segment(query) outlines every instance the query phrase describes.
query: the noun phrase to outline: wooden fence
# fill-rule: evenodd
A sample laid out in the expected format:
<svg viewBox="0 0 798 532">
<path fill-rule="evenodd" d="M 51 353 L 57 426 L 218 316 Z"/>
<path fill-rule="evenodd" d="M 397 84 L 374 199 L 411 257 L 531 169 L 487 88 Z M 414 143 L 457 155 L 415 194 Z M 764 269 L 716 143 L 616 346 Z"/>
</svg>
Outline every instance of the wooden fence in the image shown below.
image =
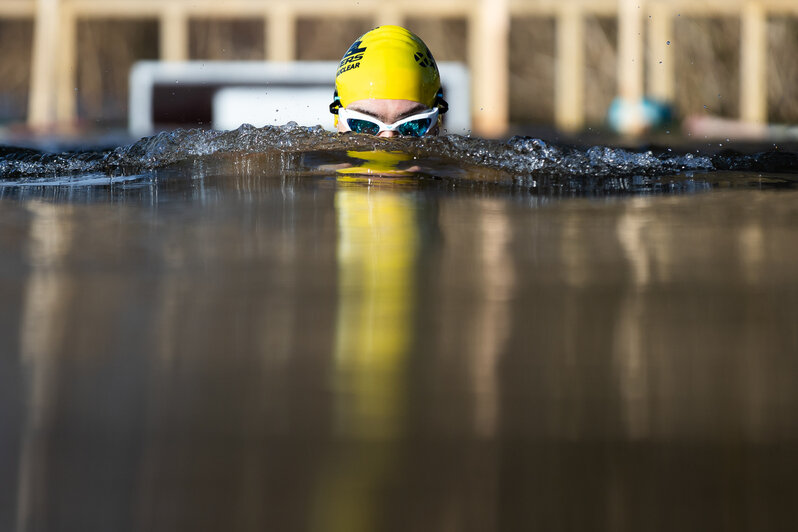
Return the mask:
<svg viewBox="0 0 798 532">
<path fill-rule="evenodd" d="M 506 132 L 508 123 L 509 65 L 508 40 L 510 17 L 533 16 L 556 18 L 555 124 L 563 130 L 578 130 L 584 126 L 584 78 L 585 46 L 583 26 L 585 15 L 618 17 L 618 94 L 625 99 L 636 102 L 645 94 L 664 101 L 674 100 L 674 64 L 668 44 L 676 14 L 688 16 L 739 16 L 741 23 L 741 71 L 740 119 L 762 124 L 767 118 L 766 23 L 768 16 L 798 15 L 798 0 L 435 0 L 207 0 L 0 0 L 0 17 L 26 17 L 35 19 L 28 120 L 32 128 L 74 121 L 76 113 L 75 79 L 76 67 L 76 28 L 78 19 L 101 18 L 158 18 L 160 25 L 160 57 L 168 62 L 188 59 L 188 22 L 191 17 L 218 18 L 262 18 L 265 27 L 266 59 L 276 61 L 292 61 L 296 56 L 296 27 L 299 17 L 372 17 L 375 24 L 401 24 L 409 16 L 464 18 L 468 25 L 468 61 L 472 74 L 472 112 L 476 134 L 498 137 Z"/>
</svg>

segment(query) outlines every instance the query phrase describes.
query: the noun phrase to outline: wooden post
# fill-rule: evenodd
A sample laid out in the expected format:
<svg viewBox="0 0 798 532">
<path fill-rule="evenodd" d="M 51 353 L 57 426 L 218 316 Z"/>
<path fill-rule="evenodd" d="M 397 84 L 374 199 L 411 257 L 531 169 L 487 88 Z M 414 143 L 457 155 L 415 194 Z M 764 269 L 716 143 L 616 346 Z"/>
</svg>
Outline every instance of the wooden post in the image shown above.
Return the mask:
<svg viewBox="0 0 798 532">
<path fill-rule="evenodd" d="M 403 18 L 401 13 L 397 6 L 394 2 L 384 2 L 378 10 L 375 20 L 375 26 L 390 25 L 403 25 Z"/>
<path fill-rule="evenodd" d="M 55 111 L 56 101 L 55 93 L 58 50 L 59 44 L 59 0 L 37 0 L 34 27 L 31 73 L 31 84 L 29 94 L 28 117 L 28 125 L 35 128 L 52 125 L 55 121 L 56 115 Z"/>
<path fill-rule="evenodd" d="M 265 41 L 267 46 L 266 57 L 272 61 L 293 61 L 296 56 L 296 17 L 294 13 L 286 2 L 279 2 L 269 11 L 266 29 L 267 33 Z"/>
<path fill-rule="evenodd" d="M 478 9 L 474 10 L 469 23 L 469 49 L 473 105 L 474 129 L 477 134 L 489 137 L 498 137 L 504 135 L 508 128 L 509 72 L 509 11 L 508 0 L 481 0 Z"/>
<path fill-rule="evenodd" d="M 639 134 L 643 129 L 642 117 L 640 113 L 640 104 L 643 98 L 643 83 L 644 61 L 642 41 L 643 27 L 641 17 L 644 10 L 644 0 L 619 0 L 618 7 L 618 86 L 619 96 L 623 101 L 624 111 L 630 113 L 624 121 L 627 126 L 624 133 L 633 134 Z"/>
<path fill-rule="evenodd" d="M 76 78 L 77 18 L 71 6 L 67 3 L 62 7 L 59 21 L 60 31 L 59 36 L 57 86 L 56 114 L 58 122 L 66 124 L 73 123 L 77 114 L 76 110 L 77 106 Z"/>
<path fill-rule="evenodd" d="M 665 4 L 658 4 L 651 5 L 649 24 L 648 47 L 648 93 L 657 100 L 663 102 L 672 102 L 675 96 L 674 81 L 674 65 L 672 49 L 673 16 Z"/>
<path fill-rule="evenodd" d="M 740 104 L 742 121 L 764 124 L 767 120 L 766 65 L 766 16 L 763 8 L 759 3 L 749 2 L 744 5 L 741 14 L 741 63 L 740 67 L 741 83 Z"/>
<path fill-rule="evenodd" d="M 167 61 L 183 61 L 188 59 L 188 31 L 187 18 L 185 13 L 181 6 L 174 2 L 170 2 L 165 5 L 165 8 L 161 15 L 160 24 L 160 55 L 162 60 Z"/>
<path fill-rule="evenodd" d="M 558 128 L 567 131 L 575 131 L 581 129 L 584 124 L 584 64 L 583 15 L 580 9 L 575 4 L 565 4 L 558 15 L 556 34 L 556 51 L 557 55 L 555 89 L 555 122 Z"/>
</svg>

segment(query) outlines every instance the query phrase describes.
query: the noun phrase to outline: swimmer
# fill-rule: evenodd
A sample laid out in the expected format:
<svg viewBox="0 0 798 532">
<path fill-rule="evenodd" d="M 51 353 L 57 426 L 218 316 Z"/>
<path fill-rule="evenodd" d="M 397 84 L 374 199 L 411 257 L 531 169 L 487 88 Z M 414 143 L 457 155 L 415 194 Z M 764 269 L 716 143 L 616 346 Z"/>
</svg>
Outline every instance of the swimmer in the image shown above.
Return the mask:
<svg viewBox="0 0 798 532">
<path fill-rule="evenodd" d="M 340 62 L 336 75 L 334 100 L 329 111 L 335 115 L 335 124 L 339 132 L 350 131 L 384 137 L 438 135 L 441 126 L 442 114 L 448 110 L 448 105 L 443 98 L 438 67 L 430 51 L 421 39 L 403 27 L 387 25 L 377 28 L 365 34 L 353 43 Z"/>
</svg>

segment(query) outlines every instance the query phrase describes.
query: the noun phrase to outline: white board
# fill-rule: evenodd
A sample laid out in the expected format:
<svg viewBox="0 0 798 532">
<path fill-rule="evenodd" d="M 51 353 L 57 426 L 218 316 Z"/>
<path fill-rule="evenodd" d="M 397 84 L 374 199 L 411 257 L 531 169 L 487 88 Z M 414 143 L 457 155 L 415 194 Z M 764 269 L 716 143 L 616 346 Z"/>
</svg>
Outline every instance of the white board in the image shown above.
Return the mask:
<svg viewBox="0 0 798 532">
<path fill-rule="evenodd" d="M 153 96 L 155 86 L 214 87 L 212 109 L 213 127 L 219 129 L 234 129 L 244 123 L 260 126 L 269 124 L 278 125 L 293 121 L 301 125 L 321 125 L 328 129 L 333 129 L 333 120 L 328 108 L 334 90 L 334 77 L 338 62 L 332 61 L 310 62 L 261 62 L 249 61 L 227 62 L 201 61 L 174 62 L 142 61 L 132 67 L 130 78 L 129 113 L 129 131 L 132 136 L 144 136 L 152 134 L 158 127 L 153 122 Z M 445 128 L 447 132 L 464 134 L 470 132 L 471 124 L 469 75 L 466 67 L 460 63 L 439 63 L 443 88 L 450 110 L 445 116 Z"/>
</svg>

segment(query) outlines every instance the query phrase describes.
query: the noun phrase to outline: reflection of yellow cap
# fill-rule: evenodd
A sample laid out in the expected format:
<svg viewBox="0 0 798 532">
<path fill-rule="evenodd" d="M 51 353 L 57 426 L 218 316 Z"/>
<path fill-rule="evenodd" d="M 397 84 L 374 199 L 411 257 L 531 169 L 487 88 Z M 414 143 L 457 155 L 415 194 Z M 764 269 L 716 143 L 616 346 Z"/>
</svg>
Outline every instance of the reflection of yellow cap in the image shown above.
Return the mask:
<svg viewBox="0 0 798 532">
<path fill-rule="evenodd" d="M 363 162 L 357 166 L 353 166 L 336 170 L 336 173 L 344 175 L 350 174 L 359 175 L 400 176 L 415 176 L 414 172 L 398 168 L 400 163 L 411 160 L 412 156 L 406 153 L 376 150 L 374 151 L 347 151 L 347 154 L 350 158 L 359 160 Z"/>
<path fill-rule="evenodd" d="M 353 43 L 340 62 L 336 75 L 336 89 L 341 105 L 345 107 L 354 101 L 365 99 L 398 99 L 415 101 L 432 108 L 441 85 L 437 65 L 428 48 L 420 38 L 402 27 L 389 25 L 379 27 L 365 34 Z"/>
</svg>

